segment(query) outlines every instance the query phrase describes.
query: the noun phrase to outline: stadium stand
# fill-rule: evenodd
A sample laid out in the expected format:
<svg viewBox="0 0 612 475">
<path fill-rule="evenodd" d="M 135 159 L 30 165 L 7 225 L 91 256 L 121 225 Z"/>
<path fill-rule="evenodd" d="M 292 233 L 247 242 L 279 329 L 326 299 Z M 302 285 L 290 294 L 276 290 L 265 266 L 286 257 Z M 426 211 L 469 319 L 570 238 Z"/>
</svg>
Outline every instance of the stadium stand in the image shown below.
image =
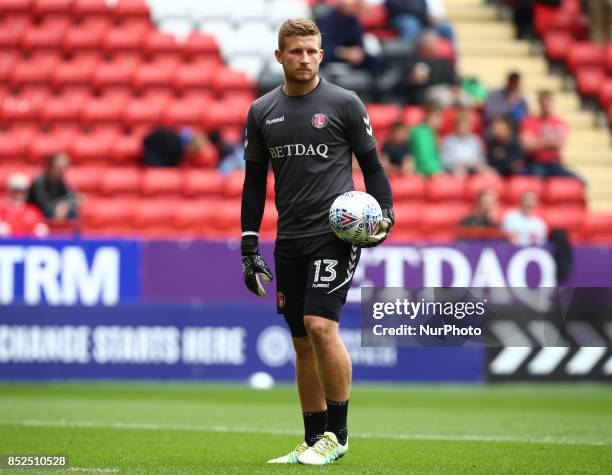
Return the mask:
<svg viewBox="0 0 612 475">
<path fill-rule="evenodd" d="M 0 0 L 0 189 L 10 172 L 23 171 L 33 177 L 48 154 L 66 150 L 73 160 L 67 180 L 87 198 L 82 210 L 81 231 L 87 235 L 133 234 L 164 236 L 188 235 L 237 236 L 243 173 L 236 171 L 224 176 L 216 170 L 218 151 L 209 146 L 176 169 L 144 169 L 141 164 L 142 139 L 154 126 L 187 127 L 208 131 L 218 130 L 228 143 L 240 143 L 248 106 L 258 93 L 280 84 L 280 67 L 272 57 L 278 25 L 288 17 L 314 17 L 334 2 L 287 0 L 239 0 L 228 2 L 141 0 Z M 401 175 L 392 177 L 398 220 L 394 239 L 454 240 L 458 221 L 470 211 L 480 190 L 490 187 L 499 195 L 503 210 L 516 204 L 524 191 L 535 191 L 542 200 L 542 216 L 552 226 L 570 227 L 573 239 L 593 242 L 612 241 L 612 216 L 602 211 L 612 210 L 611 151 L 607 131 L 594 127 L 592 113 L 580 109 L 580 98 L 566 88 L 568 77 L 573 77 L 581 97 L 597 102 L 612 123 L 612 45 L 599 46 L 586 40 L 585 19 L 576 0 L 564 0 L 558 10 L 538 6 L 534 12 L 536 33 L 553 68 L 563 66 L 564 77 L 549 75 L 545 58 L 535 55 L 528 41 L 514 41 L 510 25 L 498 19 L 495 8 L 477 0 L 446 0 L 447 16 L 457 34 L 455 48 L 446 40 L 439 40 L 438 55 L 454 62 L 462 75 L 476 77 L 490 89 L 499 87 L 509 70 L 521 71 L 531 109 L 535 110 L 535 93 L 542 87 L 554 91 L 560 115 L 568 121 L 571 132 L 563 158 L 587 182 L 586 191 L 576 179 L 552 178 L 546 181 L 520 175 L 506 180 L 495 175 L 466 177 Z M 405 106 L 394 87 L 401 65 L 414 50 L 389 27 L 385 6 L 379 2 L 366 8 L 360 18 L 366 31 L 381 42 L 384 69 L 374 81 L 358 82 L 356 75 L 337 72 L 330 76 L 340 84 L 358 89 L 366 99 L 375 96 L 378 101 L 366 104 L 380 145 L 398 121 L 413 127 L 424 118 L 422 106 Z M 273 180 L 270 176 L 268 203 L 261 232 L 269 238 L 274 233 Z M 458 110 L 450 107 L 444 111 L 440 137 L 453 130 Z M 485 129 L 479 106 L 468 109 L 473 132 L 482 135 Z M 357 189 L 365 189 L 359 172 L 354 176 Z"/>
</svg>

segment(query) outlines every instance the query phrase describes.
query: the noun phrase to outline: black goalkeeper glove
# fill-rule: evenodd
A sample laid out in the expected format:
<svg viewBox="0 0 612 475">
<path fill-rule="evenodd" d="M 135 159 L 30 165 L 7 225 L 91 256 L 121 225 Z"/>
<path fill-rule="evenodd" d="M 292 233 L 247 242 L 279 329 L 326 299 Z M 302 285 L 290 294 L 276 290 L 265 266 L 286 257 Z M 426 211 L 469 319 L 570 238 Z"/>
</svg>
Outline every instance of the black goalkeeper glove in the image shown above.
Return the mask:
<svg viewBox="0 0 612 475">
<path fill-rule="evenodd" d="M 378 230 L 376 234 L 369 237 L 360 247 L 364 248 L 368 248 L 375 247 L 384 242 L 390 233 L 391 229 L 395 223 L 393 209 L 391 208 L 387 208 L 382 210 L 382 214 L 383 218 Z"/>
<path fill-rule="evenodd" d="M 258 240 L 257 236 L 252 235 L 242 236 L 241 244 L 242 264 L 243 277 L 246 287 L 252 292 L 259 296 L 265 296 L 266 292 L 261 282 L 262 279 L 264 283 L 270 283 L 273 278 L 271 271 L 260 254 L 258 248 Z"/>
</svg>

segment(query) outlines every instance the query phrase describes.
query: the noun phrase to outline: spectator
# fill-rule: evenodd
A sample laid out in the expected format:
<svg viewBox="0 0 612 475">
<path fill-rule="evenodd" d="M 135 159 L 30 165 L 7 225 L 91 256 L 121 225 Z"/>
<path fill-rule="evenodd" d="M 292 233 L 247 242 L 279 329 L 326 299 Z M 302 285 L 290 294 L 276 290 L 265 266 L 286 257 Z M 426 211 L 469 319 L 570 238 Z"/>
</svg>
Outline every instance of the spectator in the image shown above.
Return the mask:
<svg viewBox="0 0 612 475">
<path fill-rule="evenodd" d="M 520 207 L 507 212 L 502 221 L 502 229 L 507 234 L 509 239 L 513 244 L 523 246 L 538 244 L 542 244 L 546 241 L 547 233 L 547 227 L 545 222 L 533 213 L 538 203 L 538 198 L 536 194 L 532 192 L 527 192 L 521 198 Z"/>
<path fill-rule="evenodd" d="M 0 236 L 5 237 L 44 237 L 48 235 L 49 230 L 44 221 L 44 218 L 41 212 L 37 207 L 27 203 L 27 198 L 30 185 L 30 180 L 25 174 L 19 173 L 13 173 L 9 178 L 7 184 L 8 200 L 0 206 Z"/>
<path fill-rule="evenodd" d="M 340 0 L 327 16 L 320 19 L 318 24 L 322 34 L 322 47 L 325 52 L 322 65 L 334 62 L 341 62 L 346 63 L 355 68 L 367 68 L 371 70 L 375 69 L 376 58 L 367 55 L 364 43 L 364 31 L 358 17 L 361 5 L 361 0 Z"/>
<path fill-rule="evenodd" d="M 184 128 L 178 133 L 173 130 L 163 127 L 157 127 L 146 136 L 143 143 L 144 153 L 143 160 L 145 165 L 155 167 L 175 167 L 180 165 L 185 155 L 196 153 L 202 149 L 205 141 L 202 134 L 196 133 L 191 128 Z"/>
<path fill-rule="evenodd" d="M 489 124 L 494 120 L 500 118 L 511 119 L 515 131 L 523 119 L 528 113 L 528 105 L 521 91 L 521 75 L 517 72 L 511 72 L 507 77 L 507 81 L 505 87 L 501 89 L 493 91 L 489 94 L 485 103 L 484 113 L 487 124 Z"/>
<path fill-rule="evenodd" d="M 390 138 L 383 144 L 381 156 L 381 160 L 388 174 L 408 174 L 414 172 L 414 162 L 410 154 L 410 146 L 408 138 L 408 129 L 403 123 L 399 122 L 394 125 Z"/>
<path fill-rule="evenodd" d="M 415 164 L 415 172 L 422 175 L 429 176 L 444 172 L 443 171 L 438 149 L 437 138 L 437 132 L 440 127 L 442 119 L 442 109 L 436 105 L 431 105 L 427 107 L 426 114 L 424 121 L 412 129 L 409 137 L 410 143 L 410 147 Z"/>
<path fill-rule="evenodd" d="M 386 0 L 386 6 L 390 24 L 399 34 L 404 39 L 411 42 L 416 42 L 422 30 L 430 25 L 426 0 Z"/>
<path fill-rule="evenodd" d="M 491 124 L 489 132 L 487 134 L 488 164 L 501 175 L 506 177 L 514 175 L 524 175 L 528 173 L 527 166 L 522 148 L 518 136 L 513 133 L 512 126 L 509 120 L 504 118 L 496 118 Z"/>
<path fill-rule="evenodd" d="M 408 103 L 422 105 L 429 103 L 435 103 L 442 107 L 449 107 L 456 104 L 465 105 L 470 105 L 470 97 L 459 88 L 454 66 L 451 61 L 437 56 L 437 48 L 438 36 L 433 30 L 423 33 L 419 41 L 419 50 L 412 60 L 407 63 L 405 91 Z"/>
<path fill-rule="evenodd" d="M 465 176 L 471 174 L 489 173 L 491 171 L 487 165 L 483 145 L 480 137 L 471 131 L 471 125 L 469 115 L 465 112 L 457 115 L 455 127 L 455 131 L 445 137 L 442 143 L 442 148 L 441 155 L 444 168 L 449 172 L 456 175 Z"/>
<path fill-rule="evenodd" d="M 61 153 L 48 156 L 46 170 L 35 179 L 29 194 L 28 202 L 38 207 L 47 219 L 78 219 L 78 208 L 81 198 L 69 188 L 64 179 L 64 173 L 69 164 L 69 158 L 67 154 Z"/>
<path fill-rule="evenodd" d="M 245 164 L 243 158 L 243 146 L 235 146 L 226 142 L 221 135 L 219 131 L 214 130 L 209 133 L 209 140 L 211 145 L 216 148 L 219 159 L 218 168 L 222 174 L 227 174 L 235 170 L 240 170 L 244 168 Z"/>
<path fill-rule="evenodd" d="M 426 0 L 427 10 L 429 22 L 432 28 L 442 37 L 454 44 L 454 32 L 452 27 L 446 18 L 444 2 L 443 0 Z"/>
<path fill-rule="evenodd" d="M 462 227 L 476 227 L 497 228 L 499 224 L 497 216 L 498 210 L 498 198 L 496 193 L 492 190 L 488 189 L 484 189 L 479 193 L 474 213 L 463 218 L 459 225 Z"/>
<path fill-rule="evenodd" d="M 536 116 L 529 116 L 523 122 L 521 128 L 521 143 L 530 160 L 530 173 L 543 178 L 555 176 L 562 176 L 577 177 L 561 164 L 561 151 L 566 138 L 568 127 L 564 120 L 552 114 L 552 94 L 546 90 L 539 94 L 540 115 Z"/>
</svg>

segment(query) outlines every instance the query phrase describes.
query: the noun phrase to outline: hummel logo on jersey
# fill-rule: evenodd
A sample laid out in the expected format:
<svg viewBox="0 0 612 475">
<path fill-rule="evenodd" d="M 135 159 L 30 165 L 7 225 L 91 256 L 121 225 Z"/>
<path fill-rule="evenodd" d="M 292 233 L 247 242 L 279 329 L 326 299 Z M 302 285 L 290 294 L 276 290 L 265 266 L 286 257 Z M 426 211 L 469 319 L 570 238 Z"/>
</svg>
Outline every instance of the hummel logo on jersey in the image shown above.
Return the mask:
<svg viewBox="0 0 612 475">
<path fill-rule="evenodd" d="M 365 115 L 367 116 L 363 117 L 363 120 L 366 126 L 366 132 L 371 136 L 373 136 L 373 130 L 371 124 L 370 126 L 370 121 L 369 116 Z"/>
<path fill-rule="evenodd" d="M 283 122 L 285 117 L 283 116 L 277 118 L 271 119 L 266 119 L 266 125 L 269 125 L 280 122 Z"/>
<path fill-rule="evenodd" d="M 269 150 L 271 158 L 299 157 L 302 156 L 320 156 L 324 158 L 328 158 L 329 146 L 325 144 L 319 144 L 315 145 L 311 144 L 306 145 L 304 144 L 290 144 L 286 145 L 282 145 L 274 147 L 269 147 Z"/>
</svg>

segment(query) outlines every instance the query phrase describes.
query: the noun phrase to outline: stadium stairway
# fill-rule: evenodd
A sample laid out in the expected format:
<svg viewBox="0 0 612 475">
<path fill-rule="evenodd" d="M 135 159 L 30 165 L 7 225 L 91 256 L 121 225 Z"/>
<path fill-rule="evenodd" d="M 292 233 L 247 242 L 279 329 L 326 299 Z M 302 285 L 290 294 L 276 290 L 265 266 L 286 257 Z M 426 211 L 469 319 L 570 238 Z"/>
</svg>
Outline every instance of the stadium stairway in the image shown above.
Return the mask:
<svg viewBox="0 0 612 475">
<path fill-rule="evenodd" d="M 446 0 L 448 18 L 454 26 L 457 35 L 458 61 L 459 72 L 464 76 L 478 77 L 489 90 L 501 88 L 509 71 L 519 71 L 522 75 L 523 88 L 532 111 L 537 111 L 537 92 L 542 89 L 548 89 L 555 93 L 554 110 L 569 123 L 570 132 L 563 156 L 565 163 L 586 180 L 588 201 L 590 209 L 612 211 L 612 149 L 608 128 L 596 128 L 594 114 L 581 109 L 580 97 L 574 90 L 568 91 L 561 76 L 551 74 L 544 55 L 536 54 L 528 41 L 515 39 L 512 24 L 499 18 L 497 7 L 485 4 L 483 0 Z"/>
</svg>

